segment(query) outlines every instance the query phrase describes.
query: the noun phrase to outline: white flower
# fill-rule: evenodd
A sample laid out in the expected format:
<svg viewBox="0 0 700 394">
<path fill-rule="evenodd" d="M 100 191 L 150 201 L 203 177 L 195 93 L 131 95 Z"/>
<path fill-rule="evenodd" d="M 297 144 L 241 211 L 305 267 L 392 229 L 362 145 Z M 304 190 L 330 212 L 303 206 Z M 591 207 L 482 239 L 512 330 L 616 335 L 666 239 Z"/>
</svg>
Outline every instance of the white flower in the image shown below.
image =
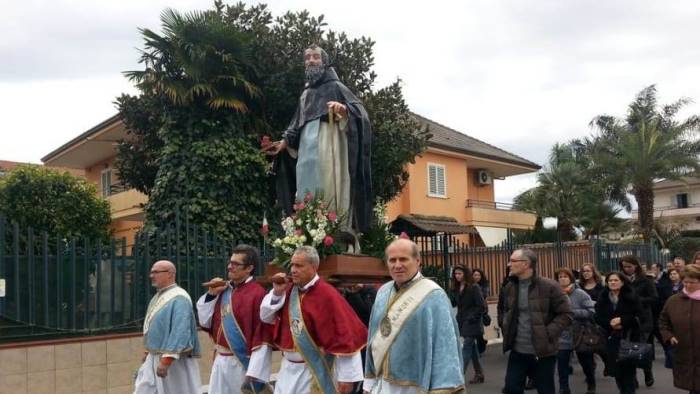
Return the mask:
<svg viewBox="0 0 700 394">
<path fill-rule="evenodd" d="M 280 247 L 282 244 L 282 240 L 278 238 L 279 239 L 275 239 L 273 243 L 273 246 L 278 247 Z"/>
<path fill-rule="evenodd" d="M 299 226 L 301 226 L 303 223 L 301 219 L 297 219 L 296 221 L 296 225 Z"/>
<path fill-rule="evenodd" d="M 310 229 L 309 232 L 310 236 L 314 238 L 315 238 L 318 232 L 316 229 Z"/>
<path fill-rule="evenodd" d="M 301 235 L 299 238 L 299 240 L 302 244 L 305 243 L 307 239 L 305 235 Z"/>
</svg>

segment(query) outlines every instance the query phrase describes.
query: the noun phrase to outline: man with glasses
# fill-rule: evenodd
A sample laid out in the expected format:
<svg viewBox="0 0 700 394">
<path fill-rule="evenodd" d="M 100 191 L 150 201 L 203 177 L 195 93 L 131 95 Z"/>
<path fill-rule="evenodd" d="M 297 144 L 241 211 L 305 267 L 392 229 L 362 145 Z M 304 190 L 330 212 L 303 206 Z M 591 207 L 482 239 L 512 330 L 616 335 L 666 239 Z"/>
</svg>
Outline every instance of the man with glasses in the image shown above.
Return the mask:
<svg viewBox="0 0 700 394">
<path fill-rule="evenodd" d="M 200 356 L 200 345 L 198 340 L 196 323 L 191 300 L 187 292 L 175 283 L 176 269 L 172 262 L 164 260 L 155 263 L 150 270 L 151 283 L 158 290 L 149 304 L 143 326 L 144 340 L 146 351 L 144 361 L 137 374 L 134 394 L 164 394 L 171 393 L 194 394 L 199 393 L 201 384 L 198 363 L 194 358 Z"/>
<path fill-rule="evenodd" d="M 503 288 L 503 300 L 498 309 L 498 320 L 503 332 L 503 344 L 504 352 L 510 351 L 505 378 L 505 392 L 510 394 L 523 393 L 527 376 L 534 376 L 535 387 L 540 394 L 553 394 L 555 389 L 554 382 L 554 373 L 560 335 L 562 331 L 571 324 L 573 317 L 571 306 L 567 296 L 563 293 L 557 282 L 537 275 L 537 256 L 532 250 L 523 248 L 513 252 L 508 263 L 510 270 L 509 281 Z"/>
<path fill-rule="evenodd" d="M 271 363 L 271 350 L 268 345 L 271 335 L 271 326 L 261 322 L 259 315 L 261 301 L 266 293 L 262 286 L 254 281 L 253 274 L 260 258 L 257 248 L 247 245 L 239 245 L 234 248 L 227 267 L 228 281 L 216 277 L 210 281 L 208 291 L 197 301 L 197 308 L 200 324 L 209 334 L 215 345 L 215 355 L 209 383 L 209 393 L 214 394 L 250 392 L 259 393 L 267 390 L 265 383 L 269 380 Z"/>
</svg>

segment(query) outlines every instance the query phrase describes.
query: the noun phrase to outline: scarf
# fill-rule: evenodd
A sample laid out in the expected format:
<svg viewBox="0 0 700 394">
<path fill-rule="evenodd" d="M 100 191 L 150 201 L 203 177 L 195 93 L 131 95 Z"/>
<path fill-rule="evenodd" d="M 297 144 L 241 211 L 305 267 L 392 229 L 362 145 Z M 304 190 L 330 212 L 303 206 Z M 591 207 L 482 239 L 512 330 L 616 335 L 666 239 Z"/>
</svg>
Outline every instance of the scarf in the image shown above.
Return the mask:
<svg viewBox="0 0 700 394">
<path fill-rule="evenodd" d="M 697 290 L 691 293 L 690 294 L 686 288 L 683 288 L 683 293 L 693 300 L 700 301 L 700 290 Z"/>
</svg>

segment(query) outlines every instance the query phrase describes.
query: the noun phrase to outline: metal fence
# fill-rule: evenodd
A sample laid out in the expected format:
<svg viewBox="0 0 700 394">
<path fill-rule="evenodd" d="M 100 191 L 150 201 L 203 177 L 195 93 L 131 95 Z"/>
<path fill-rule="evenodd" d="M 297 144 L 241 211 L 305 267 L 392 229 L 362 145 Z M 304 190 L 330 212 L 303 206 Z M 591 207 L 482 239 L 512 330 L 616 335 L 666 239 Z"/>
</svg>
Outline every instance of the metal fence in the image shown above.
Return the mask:
<svg viewBox="0 0 700 394">
<path fill-rule="evenodd" d="M 419 246 L 424 274 L 433 277 L 444 288 L 448 288 L 452 269 L 457 265 L 483 270 L 490 283 L 491 295 L 497 295 L 506 272 L 507 263 L 511 252 L 520 247 L 528 247 L 536 253 L 538 258 L 537 274 L 552 278 L 558 269 L 564 267 L 579 269 L 585 263 L 593 263 L 603 273 L 618 270 L 620 259 L 626 255 L 634 255 L 644 264 L 664 262 L 669 256 L 662 254 L 654 244 L 607 244 L 597 241 L 557 242 L 537 244 L 517 245 L 509 240 L 496 247 L 472 247 L 457 237 L 448 235 L 439 235 L 435 236 L 419 236 L 412 238 Z"/>
<path fill-rule="evenodd" d="M 150 299 L 154 293 L 149 277 L 150 267 L 154 261 L 165 259 L 172 261 L 177 266 L 177 281 L 195 300 L 202 292 L 201 283 L 215 276 L 225 277 L 229 254 L 234 244 L 179 220 L 166 228 L 137 236 L 133 247 L 129 247 L 125 238 L 102 242 L 81 238 L 67 238 L 21 227 L 0 217 L 0 279 L 6 280 L 5 297 L 0 297 L 0 343 L 19 340 L 30 337 L 53 337 L 137 330 L 140 326 Z M 263 247 L 262 254 L 268 251 Z"/>
<path fill-rule="evenodd" d="M 0 298 L 0 343 L 19 341 L 31 338 L 50 338 L 136 330 L 140 328 L 149 301 L 154 293 L 149 276 L 150 266 L 157 260 L 168 259 L 177 267 L 177 282 L 196 300 L 202 293 L 201 283 L 215 276 L 225 277 L 229 254 L 236 242 L 224 240 L 184 221 L 176 219 L 171 225 L 156 231 L 140 233 L 131 247 L 124 238 L 98 241 L 81 238 L 69 238 L 21 227 L 0 217 L 0 280 L 6 281 L 5 296 Z M 483 269 L 491 284 L 491 294 L 496 295 L 505 273 L 509 255 L 517 246 L 510 241 L 496 247 L 471 247 L 455 236 L 414 237 L 420 249 L 424 274 L 435 278 L 446 289 L 452 270 L 457 264 Z M 561 266 L 578 267 L 585 262 L 593 262 L 604 272 L 610 271 L 624 254 L 635 254 L 645 263 L 660 262 L 664 258 L 653 245 L 617 245 L 583 242 L 528 245 L 538 254 L 540 275 L 551 276 Z M 263 272 L 267 261 L 272 259 L 271 251 L 260 241 L 262 258 L 256 272 Z"/>
</svg>

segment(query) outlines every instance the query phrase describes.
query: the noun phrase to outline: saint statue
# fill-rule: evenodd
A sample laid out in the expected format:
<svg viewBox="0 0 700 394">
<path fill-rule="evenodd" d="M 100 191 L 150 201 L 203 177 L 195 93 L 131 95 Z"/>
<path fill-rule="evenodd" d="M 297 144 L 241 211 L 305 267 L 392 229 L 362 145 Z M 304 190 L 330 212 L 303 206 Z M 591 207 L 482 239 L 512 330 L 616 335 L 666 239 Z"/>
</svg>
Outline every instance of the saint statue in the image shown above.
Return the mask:
<svg viewBox="0 0 700 394">
<path fill-rule="evenodd" d="M 328 54 L 319 46 L 313 45 L 304 51 L 305 83 L 295 114 L 281 140 L 268 145 L 265 149 L 268 155 L 276 156 L 274 168 L 277 177 L 276 182 L 278 202 L 290 216 L 293 212 L 292 207 L 295 201 L 302 201 L 307 193 L 322 197 L 342 219 L 340 230 L 351 235 L 353 240 L 347 243 L 358 245 L 357 234 L 368 229 L 372 218 L 373 202 L 370 165 L 371 149 L 371 127 L 368 115 L 362 103 L 339 79 L 329 60 Z"/>
</svg>

